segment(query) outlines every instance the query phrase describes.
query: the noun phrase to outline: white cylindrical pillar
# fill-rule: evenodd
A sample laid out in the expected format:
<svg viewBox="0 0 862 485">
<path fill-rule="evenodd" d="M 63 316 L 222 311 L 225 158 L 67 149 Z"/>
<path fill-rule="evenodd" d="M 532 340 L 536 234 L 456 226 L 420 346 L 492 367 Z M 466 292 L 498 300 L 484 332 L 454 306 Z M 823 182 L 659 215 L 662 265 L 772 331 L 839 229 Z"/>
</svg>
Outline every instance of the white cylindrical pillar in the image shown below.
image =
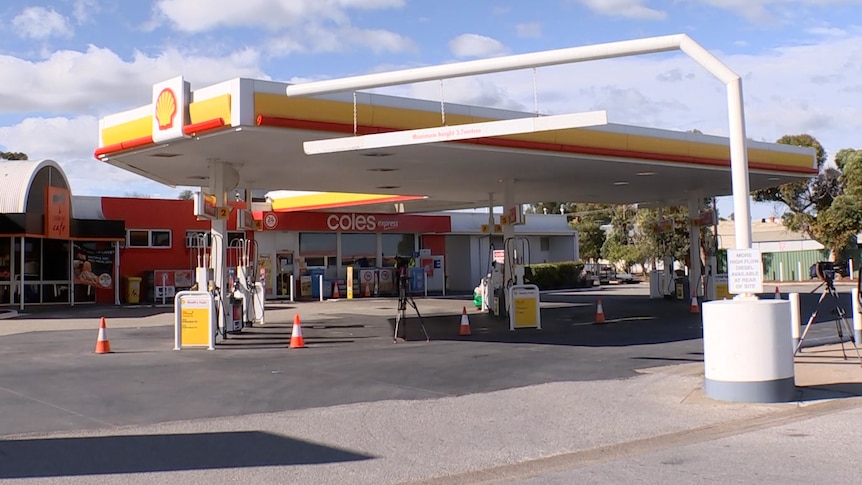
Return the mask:
<svg viewBox="0 0 862 485">
<path fill-rule="evenodd" d="M 862 303 L 859 299 L 859 292 L 858 288 L 853 288 L 851 293 L 852 295 L 852 310 L 853 314 L 852 317 L 854 333 L 854 341 L 858 346 L 862 340 L 862 312 Z"/>
<path fill-rule="evenodd" d="M 324 301 L 324 280 L 323 275 L 319 275 L 319 301 L 322 302 Z"/>
<path fill-rule="evenodd" d="M 789 293 L 788 297 L 791 305 L 791 331 L 794 349 L 797 347 L 801 336 L 801 314 L 800 297 L 799 293 Z"/>
<path fill-rule="evenodd" d="M 713 399 L 737 402 L 786 402 L 796 397 L 794 359 L 791 333 L 786 330 L 791 318 L 791 305 L 787 300 L 767 300 L 739 299 L 708 302 L 702 306 L 705 374 L 704 387 L 707 396 Z"/>
<path fill-rule="evenodd" d="M 798 277 L 798 281 L 803 281 L 804 279 L 802 271 L 802 265 L 801 261 L 798 261 L 797 266 Z"/>
<path fill-rule="evenodd" d="M 295 278 L 294 274 L 291 273 L 289 277 L 290 302 L 293 303 L 295 302 Z"/>
<path fill-rule="evenodd" d="M 784 271 L 783 262 L 779 262 L 779 280 L 780 282 L 784 282 Z"/>
</svg>

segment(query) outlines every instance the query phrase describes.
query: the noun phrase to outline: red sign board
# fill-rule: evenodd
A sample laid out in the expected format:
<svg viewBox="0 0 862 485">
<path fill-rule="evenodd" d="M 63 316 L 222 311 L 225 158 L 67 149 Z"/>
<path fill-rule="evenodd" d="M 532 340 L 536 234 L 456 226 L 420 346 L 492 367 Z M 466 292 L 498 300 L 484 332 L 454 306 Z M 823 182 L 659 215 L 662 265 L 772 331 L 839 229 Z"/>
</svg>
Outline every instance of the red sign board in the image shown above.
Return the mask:
<svg viewBox="0 0 862 485">
<path fill-rule="evenodd" d="M 451 231 L 450 216 L 436 215 L 378 214 L 343 213 L 303 212 L 289 212 L 281 213 L 267 212 L 260 215 L 264 222 L 263 226 L 267 230 L 286 230 L 316 232 L 380 233 L 443 233 Z"/>
<path fill-rule="evenodd" d="M 68 239 L 70 236 L 70 192 L 68 189 L 48 186 L 46 191 L 45 222 L 45 234 L 47 238 L 62 239 Z"/>
</svg>

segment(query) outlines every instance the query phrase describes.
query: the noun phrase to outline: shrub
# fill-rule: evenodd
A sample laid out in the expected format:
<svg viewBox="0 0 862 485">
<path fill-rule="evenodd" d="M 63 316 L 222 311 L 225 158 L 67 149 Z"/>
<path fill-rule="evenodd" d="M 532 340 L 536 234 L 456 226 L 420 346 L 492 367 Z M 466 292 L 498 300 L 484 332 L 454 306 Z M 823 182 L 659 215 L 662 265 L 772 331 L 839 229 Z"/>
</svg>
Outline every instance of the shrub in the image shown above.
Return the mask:
<svg viewBox="0 0 862 485">
<path fill-rule="evenodd" d="M 525 267 L 525 282 L 535 284 L 541 290 L 547 290 L 584 287 L 591 283 L 585 278 L 583 262 L 577 261 L 569 261 L 565 262 L 533 264 Z"/>
</svg>

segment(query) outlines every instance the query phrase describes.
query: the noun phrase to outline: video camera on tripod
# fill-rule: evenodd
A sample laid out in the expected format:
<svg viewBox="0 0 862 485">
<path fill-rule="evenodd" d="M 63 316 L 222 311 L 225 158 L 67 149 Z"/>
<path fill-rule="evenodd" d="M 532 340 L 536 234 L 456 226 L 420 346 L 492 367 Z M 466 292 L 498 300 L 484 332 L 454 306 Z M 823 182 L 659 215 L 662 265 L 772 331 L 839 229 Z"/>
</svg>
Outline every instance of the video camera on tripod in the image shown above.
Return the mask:
<svg viewBox="0 0 862 485">
<path fill-rule="evenodd" d="M 395 256 L 395 269 L 397 289 L 399 290 L 404 289 L 406 293 L 409 289 L 409 272 L 410 258 L 401 256 Z"/>
<path fill-rule="evenodd" d="M 825 261 L 821 262 L 818 262 L 811 266 L 810 271 L 810 278 L 817 278 L 826 283 L 831 283 L 835 281 L 836 272 L 834 263 L 829 261 Z"/>
</svg>

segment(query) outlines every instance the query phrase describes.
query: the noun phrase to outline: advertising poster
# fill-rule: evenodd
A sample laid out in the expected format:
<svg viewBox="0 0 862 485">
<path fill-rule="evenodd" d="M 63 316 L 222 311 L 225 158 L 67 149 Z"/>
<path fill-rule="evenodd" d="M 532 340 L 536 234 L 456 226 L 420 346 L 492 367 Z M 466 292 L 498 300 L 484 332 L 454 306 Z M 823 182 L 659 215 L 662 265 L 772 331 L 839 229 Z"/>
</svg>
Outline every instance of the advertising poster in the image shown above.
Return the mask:
<svg viewBox="0 0 862 485">
<path fill-rule="evenodd" d="M 74 248 L 75 258 L 73 262 L 74 270 L 74 280 L 76 284 L 87 285 L 99 289 L 112 289 L 114 284 L 113 277 L 113 273 L 115 257 L 115 252 L 114 248 L 110 248 L 98 250 L 87 248 L 76 244 Z"/>
</svg>

